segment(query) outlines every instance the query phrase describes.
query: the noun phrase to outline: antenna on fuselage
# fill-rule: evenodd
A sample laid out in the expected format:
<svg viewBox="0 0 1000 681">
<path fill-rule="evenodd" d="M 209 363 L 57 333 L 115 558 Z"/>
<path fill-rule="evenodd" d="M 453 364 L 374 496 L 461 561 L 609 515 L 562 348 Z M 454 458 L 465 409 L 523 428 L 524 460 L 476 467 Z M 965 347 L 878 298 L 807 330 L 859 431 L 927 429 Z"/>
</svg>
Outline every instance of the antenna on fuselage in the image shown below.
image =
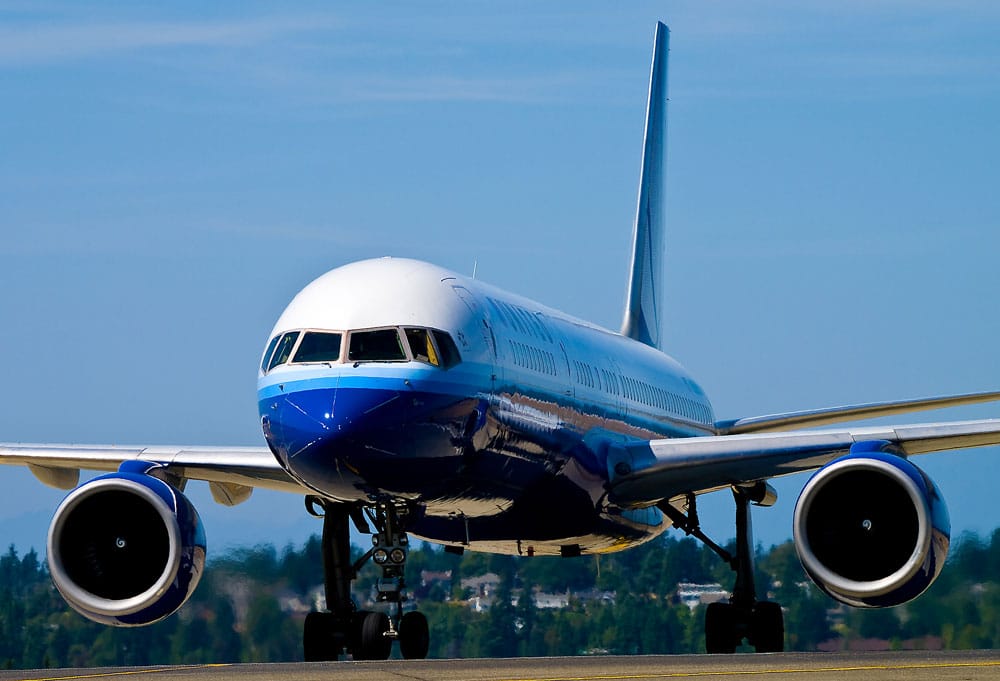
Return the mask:
<svg viewBox="0 0 1000 681">
<path fill-rule="evenodd" d="M 669 29 L 661 22 L 657 22 L 651 69 L 637 210 L 633 233 L 633 247 L 626 303 L 621 334 L 656 348 L 660 348 L 661 337 L 660 312 L 662 306 L 660 284 L 662 277 L 665 188 L 667 89 L 667 66 L 669 47 Z"/>
<path fill-rule="evenodd" d="M 474 259 L 474 264 L 471 278 L 474 280 L 476 279 L 478 264 L 478 259 L 476 259 L 475 261 Z"/>
</svg>

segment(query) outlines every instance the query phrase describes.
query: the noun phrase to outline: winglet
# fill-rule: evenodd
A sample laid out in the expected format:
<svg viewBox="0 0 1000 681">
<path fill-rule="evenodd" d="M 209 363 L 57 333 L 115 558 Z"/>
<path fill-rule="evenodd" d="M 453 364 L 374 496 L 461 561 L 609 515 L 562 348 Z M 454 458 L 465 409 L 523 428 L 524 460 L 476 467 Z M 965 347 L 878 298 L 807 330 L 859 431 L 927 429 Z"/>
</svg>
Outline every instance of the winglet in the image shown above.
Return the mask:
<svg viewBox="0 0 1000 681">
<path fill-rule="evenodd" d="M 661 22 L 657 22 L 651 70 L 637 211 L 633 234 L 633 249 L 627 298 L 621 334 L 656 348 L 660 347 L 660 321 L 665 193 L 666 129 L 667 99 L 667 66 L 669 46 L 669 29 Z"/>
</svg>

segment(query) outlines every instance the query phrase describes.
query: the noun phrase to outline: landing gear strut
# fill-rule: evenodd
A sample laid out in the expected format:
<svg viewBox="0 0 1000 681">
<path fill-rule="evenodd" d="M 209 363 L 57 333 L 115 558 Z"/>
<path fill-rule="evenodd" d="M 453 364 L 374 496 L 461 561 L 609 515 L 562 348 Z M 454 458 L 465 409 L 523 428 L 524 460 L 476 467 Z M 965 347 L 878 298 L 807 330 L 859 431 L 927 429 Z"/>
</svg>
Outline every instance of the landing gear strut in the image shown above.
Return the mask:
<svg viewBox="0 0 1000 681">
<path fill-rule="evenodd" d="M 734 653 L 737 646 L 745 639 L 759 652 L 781 652 L 784 647 L 784 627 L 781 607 L 777 603 L 757 600 L 754 576 L 754 551 L 749 504 L 769 505 L 769 490 L 763 482 L 749 487 L 732 487 L 736 506 L 736 555 L 734 556 L 714 542 L 701 531 L 698 518 L 695 495 L 689 495 L 687 516 L 665 502 L 660 507 L 679 529 L 701 541 L 730 565 L 736 575 L 732 596 L 729 601 L 708 604 L 705 623 L 707 653 Z"/>
<path fill-rule="evenodd" d="M 402 606 L 407 597 L 405 589 L 405 566 L 408 553 L 408 538 L 403 528 L 407 509 L 390 501 L 378 503 L 362 512 L 359 507 L 310 496 L 305 499 L 308 512 L 323 518 L 322 550 L 327 611 L 309 613 L 305 622 L 303 642 L 305 661 L 336 660 L 345 651 L 356 660 L 386 660 L 391 653 L 393 641 L 399 640 L 402 657 L 409 659 L 424 659 L 430 646 L 427 619 L 419 612 L 402 613 Z M 385 605 L 378 611 L 358 610 L 351 596 L 351 584 L 361 567 L 370 559 L 382 569 L 382 576 L 377 582 L 377 602 Z M 371 533 L 365 514 L 377 530 L 372 536 L 372 548 L 355 563 L 350 560 L 350 520 L 364 533 Z"/>
</svg>

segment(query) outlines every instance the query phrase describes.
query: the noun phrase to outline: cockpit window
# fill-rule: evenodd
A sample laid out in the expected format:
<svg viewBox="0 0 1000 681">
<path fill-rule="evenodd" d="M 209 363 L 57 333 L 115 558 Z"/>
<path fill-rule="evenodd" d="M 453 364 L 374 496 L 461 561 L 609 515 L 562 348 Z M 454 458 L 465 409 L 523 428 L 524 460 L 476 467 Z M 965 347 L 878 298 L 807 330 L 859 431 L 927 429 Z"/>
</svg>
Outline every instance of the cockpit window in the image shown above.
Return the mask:
<svg viewBox="0 0 1000 681">
<path fill-rule="evenodd" d="M 273 368 L 286 362 L 291 354 L 293 348 L 300 334 L 297 330 L 283 335 L 275 349 L 267 368 L 268 372 Z"/>
<path fill-rule="evenodd" d="M 397 328 L 368 331 L 354 332 L 350 334 L 348 361 L 406 361 L 407 358 Z"/>
<path fill-rule="evenodd" d="M 444 368 L 449 368 L 457 364 L 461 361 L 461 357 L 452 337 L 448 333 L 437 330 L 430 330 L 433 336 L 437 346 L 440 364 Z"/>
<path fill-rule="evenodd" d="M 405 333 L 411 352 L 413 359 L 417 361 L 428 363 L 434 366 L 440 366 L 440 362 L 437 351 L 434 346 L 431 336 L 427 329 L 419 328 L 406 328 Z"/>
<path fill-rule="evenodd" d="M 269 361 L 282 335 L 278 334 L 269 343 L 261 361 L 261 371 L 266 372 L 268 367 Z"/>
<path fill-rule="evenodd" d="M 293 359 L 292 363 L 327 362 L 338 362 L 340 359 L 342 334 L 338 333 L 309 331 L 305 332 Z"/>
</svg>

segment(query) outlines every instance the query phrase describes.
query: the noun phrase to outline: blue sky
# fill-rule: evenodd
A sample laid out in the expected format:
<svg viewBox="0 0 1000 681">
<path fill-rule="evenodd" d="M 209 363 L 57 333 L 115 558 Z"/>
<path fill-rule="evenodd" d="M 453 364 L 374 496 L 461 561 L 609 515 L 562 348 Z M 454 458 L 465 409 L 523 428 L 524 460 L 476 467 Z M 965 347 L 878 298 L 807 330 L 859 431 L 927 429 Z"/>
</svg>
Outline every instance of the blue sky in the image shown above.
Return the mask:
<svg viewBox="0 0 1000 681">
<path fill-rule="evenodd" d="M 721 417 L 998 388 L 1000 205 L 996 159 L 1000 157 L 1000 6 L 986 1 L 519 3 L 296 3 L 33 3 L 0 0 L 0 354 L 0 441 L 261 444 L 254 396 L 255 366 L 271 325 L 297 290 L 324 271 L 356 259 L 389 254 L 426 259 L 480 278 L 608 326 L 617 327 L 624 293 L 653 27 L 658 18 L 671 26 L 666 346 L 701 380 Z M 319 528 L 294 497 L 260 493 L 237 510 L 215 507 L 200 484 L 190 493 L 205 518 L 211 544 L 300 541 Z M 956 531 L 988 532 L 1000 523 L 992 498 L 1000 472 L 996 449 L 919 458 L 944 491 Z M 19 469 L 0 470 L 0 542 L 42 545 L 48 518 L 61 496 Z M 767 544 L 789 537 L 791 508 L 804 477 L 779 482 L 780 506 L 755 514 L 758 537 Z M 732 536 L 729 500 L 706 502 L 705 527 L 718 537 Z M 934 420 L 996 416 L 997 405 L 915 417 Z"/>
</svg>

